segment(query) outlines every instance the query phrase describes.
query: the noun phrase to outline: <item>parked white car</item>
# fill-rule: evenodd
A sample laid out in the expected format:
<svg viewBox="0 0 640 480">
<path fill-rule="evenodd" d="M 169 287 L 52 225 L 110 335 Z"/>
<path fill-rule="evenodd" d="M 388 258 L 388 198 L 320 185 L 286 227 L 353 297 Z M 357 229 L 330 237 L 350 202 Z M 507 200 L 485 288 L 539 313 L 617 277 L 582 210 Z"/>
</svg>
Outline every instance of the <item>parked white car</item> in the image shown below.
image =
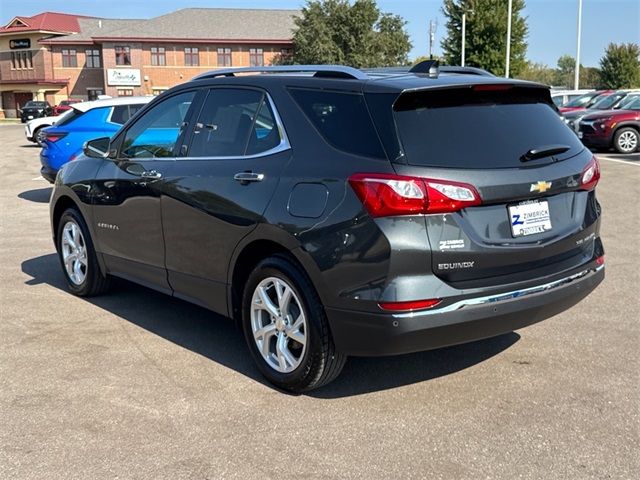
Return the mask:
<svg viewBox="0 0 640 480">
<path fill-rule="evenodd" d="M 51 126 L 63 119 L 73 110 L 69 109 L 58 116 L 50 116 L 38 118 L 28 121 L 24 127 L 27 140 L 36 143 L 43 147 L 44 135 L 43 129 Z"/>
</svg>

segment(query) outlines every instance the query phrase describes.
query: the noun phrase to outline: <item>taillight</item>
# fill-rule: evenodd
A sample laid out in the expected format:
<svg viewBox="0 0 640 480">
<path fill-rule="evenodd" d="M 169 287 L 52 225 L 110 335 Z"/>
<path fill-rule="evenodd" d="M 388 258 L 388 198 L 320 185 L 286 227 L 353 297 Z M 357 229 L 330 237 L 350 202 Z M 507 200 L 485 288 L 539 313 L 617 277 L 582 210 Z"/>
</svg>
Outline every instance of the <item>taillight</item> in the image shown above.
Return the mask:
<svg viewBox="0 0 640 480">
<path fill-rule="evenodd" d="M 369 213 L 374 217 L 420 214 L 449 213 L 468 207 L 481 204 L 481 199 L 479 194 L 473 186 L 458 182 L 388 174 L 373 174 L 360 173 L 350 176 L 349 182 Z"/>
<path fill-rule="evenodd" d="M 428 299 L 424 300 L 411 301 L 399 302 L 380 302 L 379 305 L 381 309 L 390 311 L 403 312 L 411 311 L 428 309 L 433 307 L 437 305 L 441 302 L 441 299 Z"/>
<path fill-rule="evenodd" d="M 46 140 L 54 143 L 62 138 L 63 138 L 68 134 L 65 132 L 46 132 L 45 134 L 45 138 Z"/>
<path fill-rule="evenodd" d="M 592 159 L 582 172 L 580 177 L 581 185 L 581 189 L 589 191 L 594 190 L 600 178 L 600 166 L 597 158 L 593 155 Z"/>
</svg>

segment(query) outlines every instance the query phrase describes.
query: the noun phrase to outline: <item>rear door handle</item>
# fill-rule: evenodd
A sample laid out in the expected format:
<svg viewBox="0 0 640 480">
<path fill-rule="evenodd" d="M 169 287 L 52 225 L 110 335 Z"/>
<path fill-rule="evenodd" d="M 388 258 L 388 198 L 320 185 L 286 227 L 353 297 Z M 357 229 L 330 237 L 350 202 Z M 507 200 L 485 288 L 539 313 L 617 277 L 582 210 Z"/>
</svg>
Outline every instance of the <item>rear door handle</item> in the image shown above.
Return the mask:
<svg viewBox="0 0 640 480">
<path fill-rule="evenodd" d="M 146 179 L 158 179 L 162 177 L 161 173 L 155 170 L 151 170 L 149 171 L 143 171 L 140 175 L 141 178 Z"/>
<path fill-rule="evenodd" d="M 234 175 L 234 180 L 241 182 L 242 184 L 246 184 L 250 182 L 258 182 L 264 180 L 264 174 L 260 173 L 246 172 L 239 172 Z"/>
</svg>

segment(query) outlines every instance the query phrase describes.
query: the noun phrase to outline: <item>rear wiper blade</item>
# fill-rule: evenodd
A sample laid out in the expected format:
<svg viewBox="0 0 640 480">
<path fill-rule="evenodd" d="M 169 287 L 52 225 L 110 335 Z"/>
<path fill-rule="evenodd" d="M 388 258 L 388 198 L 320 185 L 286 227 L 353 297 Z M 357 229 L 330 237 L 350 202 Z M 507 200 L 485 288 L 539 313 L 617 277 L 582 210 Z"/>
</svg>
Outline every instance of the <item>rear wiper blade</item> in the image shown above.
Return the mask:
<svg viewBox="0 0 640 480">
<path fill-rule="evenodd" d="M 525 162 L 554 155 L 563 153 L 569 150 L 572 147 L 565 145 L 547 145 L 545 146 L 535 147 L 529 150 L 520 157 L 520 162 Z"/>
</svg>

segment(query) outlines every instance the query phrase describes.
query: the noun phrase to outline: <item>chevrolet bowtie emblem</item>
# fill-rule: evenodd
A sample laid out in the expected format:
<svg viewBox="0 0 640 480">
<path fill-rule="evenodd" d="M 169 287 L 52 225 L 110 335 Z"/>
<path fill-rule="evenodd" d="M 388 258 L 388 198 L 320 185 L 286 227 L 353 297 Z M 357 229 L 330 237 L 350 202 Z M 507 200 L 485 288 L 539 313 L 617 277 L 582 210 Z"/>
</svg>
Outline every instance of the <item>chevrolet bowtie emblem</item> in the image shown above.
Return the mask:
<svg viewBox="0 0 640 480">
<path fill-rule="evenodd" d="M 530 192 L 536 192 L 543 193 L 551 188 L 553 182 L 539 181 L 537 183 L 531 184 L 530 188 Z"/>
</svg>

